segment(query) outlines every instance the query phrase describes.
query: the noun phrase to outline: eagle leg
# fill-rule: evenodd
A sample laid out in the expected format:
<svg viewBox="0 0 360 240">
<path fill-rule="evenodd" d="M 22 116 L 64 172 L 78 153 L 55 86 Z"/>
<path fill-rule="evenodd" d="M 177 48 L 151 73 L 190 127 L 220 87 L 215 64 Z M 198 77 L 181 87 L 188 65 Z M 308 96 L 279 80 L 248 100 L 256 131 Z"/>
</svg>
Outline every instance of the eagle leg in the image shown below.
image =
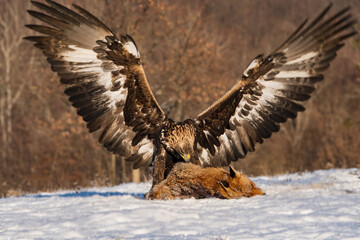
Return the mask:
<svg viewBox="0 0 360 240">
<path fill-rule="evenodd" d="M 174 164 L 172 159 L 171 157 L 160 143 L 155 143 L 154 163 L 153 182 L 153 183 L 152 187 L 156 185 L 166 178 L 168 174 L 171 170 Z"/>
</svg>

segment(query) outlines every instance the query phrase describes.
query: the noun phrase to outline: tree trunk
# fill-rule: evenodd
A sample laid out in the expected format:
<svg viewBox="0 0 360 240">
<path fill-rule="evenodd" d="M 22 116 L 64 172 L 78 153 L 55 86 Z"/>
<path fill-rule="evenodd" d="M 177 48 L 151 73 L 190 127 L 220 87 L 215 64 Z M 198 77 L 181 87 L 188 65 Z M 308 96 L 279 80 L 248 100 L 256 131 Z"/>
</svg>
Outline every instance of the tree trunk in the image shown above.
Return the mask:
<svg viewBox="0 0 360 240">
<path fill-rule="evenodd" d="M 140 169 L 133 169 L 132 172 L 132 182 L 139 183 L 140 183 Z"/>
</svg>

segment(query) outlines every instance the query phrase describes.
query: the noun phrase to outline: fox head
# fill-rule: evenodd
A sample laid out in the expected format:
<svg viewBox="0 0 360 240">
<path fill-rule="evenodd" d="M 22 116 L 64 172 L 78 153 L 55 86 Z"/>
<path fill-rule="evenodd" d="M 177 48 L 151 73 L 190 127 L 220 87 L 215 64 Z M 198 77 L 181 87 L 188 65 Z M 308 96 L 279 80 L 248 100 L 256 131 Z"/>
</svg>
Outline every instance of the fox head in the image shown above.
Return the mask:
<svg viewBox="0 0 360 240">
<path fill-rule="evenodd" d="M 246 176 L 237 172 L 230 166 L 229 173 L 225 173 L 222 177 L 224 178 L 219 181 L 219 188 L 217 192 L 222 198 L 232 198 L 251 197 L 257 195 L 265 195 L 265 193 L 260 189 Z"/>
</svg>

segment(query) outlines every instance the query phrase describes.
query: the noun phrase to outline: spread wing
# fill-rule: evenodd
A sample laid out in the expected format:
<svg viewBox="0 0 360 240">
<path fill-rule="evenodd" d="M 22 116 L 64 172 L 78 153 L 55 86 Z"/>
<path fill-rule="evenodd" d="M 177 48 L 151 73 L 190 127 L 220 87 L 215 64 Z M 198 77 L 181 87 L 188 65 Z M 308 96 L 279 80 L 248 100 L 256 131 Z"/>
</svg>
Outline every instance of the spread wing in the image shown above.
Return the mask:
<svg viewBox="0 0 360 240">
<path fill-rule="evenodd" d="M 329 63 L 336 57 L 336 51 L 342 47 L 344 40 L 355 34 L 352 28 L 354 21 L 347 8 L 328 18 L 325 17 L 331 6 L 329 6 L 314 20 L 309 24 L 305 21 L 281 46 L 266 58 L 260 55 L 252 61 L 244 73 L 241 80 L 228 92 L 220 99 L 194 119 L 197 127 L 197 141 L 196 148 L 198 152 L 200 161 L 203 166 L 216 165 L 228 165 L 231 161 L 235 161 L 240 158 L 244 158 L 247 153 L 253 151 L 256 143 L 262 143 L 264 138 L 269 138 L 272 133 L 279 130 L 279 123 L 283 123 L 289 118 L 296 118 L 297 112 L 304 111 L 303 102 L 308 99 L 315 88 L 314 84 L 324 78 L 321 72 L 329 67 Z"/>
<path fill-rule="evenodd" d="M 90 132 L 101 131 L 99 142 L 105 146 L 108 151 L 124 156 L 128 160 L 134 162 L 134 167 L 148 165 L 152 162 L 153 146 L 153 138 L 165 120 L 165 116 L 154 97 L 147 82 L 136 45 L 130 36 L 123 36 L 119 39 L 101 22 L 87 11 L 75 5 L 76 12 L 69 9 L 52 1 L 47 1 L 47 5 L 34 1 L 33 4 L 45 12 L 27 11 L 34 17 L 50 26 L 36 25 L 26 25 L 31 29 L 43 34 L 43 36 L 33 36 L 25 38 L 34 42 L 36 47 L 40 48 L 47 57 L 53 71 L 57 72 L 61 79 L 61 83 L 65 85 L 65 94 L 69 96 L 69 100 L 76 109 L 78 114 L 87 122 L 87 126 Z"/>
</svg>

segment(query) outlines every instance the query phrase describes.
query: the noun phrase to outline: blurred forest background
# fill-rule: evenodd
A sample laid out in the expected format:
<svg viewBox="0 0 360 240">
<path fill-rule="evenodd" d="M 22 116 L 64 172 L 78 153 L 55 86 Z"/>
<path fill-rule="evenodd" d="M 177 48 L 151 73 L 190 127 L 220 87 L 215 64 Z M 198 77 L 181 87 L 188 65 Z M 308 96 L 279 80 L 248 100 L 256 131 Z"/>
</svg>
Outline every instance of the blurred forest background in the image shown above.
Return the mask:
<svg viewBox="0 0 360 240">
<path fill-rule="evenodd" d="M 145 69 L 151 88 L 162 107 L 177 121 L 195 116 L 221 96 L 235 84 L 250 61 L 260 53 L 268 54 L 282 43 L 306 17 L 316 17 L 330 2 L 323 0 L 305 0 L 301 1 L 275 0 L 270 1 L 254 0 L 231 1 L 227 0 L 162 1 L 152 0 L 76 0 L 58 0 L 68 6 L 73 2 L 89 10 L 116 33 L 129 34 L 135 39 L 144 62 Z M 149 180 L 149 170 L 132 171 L 130 165 L 106 152 L 104 148 L 98 144 L 96 135 L 90 136 L 85 125 L 65 97 L 57 75 L 53 73 L 41 52 L 21 38 L 34 34 L 23 25 L 37 22 L 25 12 L 31 7 L 30 2 L 22 0 L 0 0 L 0 196 L 40 191 L 117 184 L 123 182 Z M 359 58 L 360 44 L 358 36 L 348 41 L 325 75 L 325 80 L 319 84 L 314 96 L 306 103 L 306 111 L 282 126 L 281 130 L 261 145 L 257 145 L 257 150 L 233 165 L 247 175 L 274 174 L 329 168 L 360 167 L 360 65 Z M 352 14 L 360 21 L 360 1 L 356 0 L 334 1 L 333 13 L 348 5 L 353 8 Z"/>
</svg>

